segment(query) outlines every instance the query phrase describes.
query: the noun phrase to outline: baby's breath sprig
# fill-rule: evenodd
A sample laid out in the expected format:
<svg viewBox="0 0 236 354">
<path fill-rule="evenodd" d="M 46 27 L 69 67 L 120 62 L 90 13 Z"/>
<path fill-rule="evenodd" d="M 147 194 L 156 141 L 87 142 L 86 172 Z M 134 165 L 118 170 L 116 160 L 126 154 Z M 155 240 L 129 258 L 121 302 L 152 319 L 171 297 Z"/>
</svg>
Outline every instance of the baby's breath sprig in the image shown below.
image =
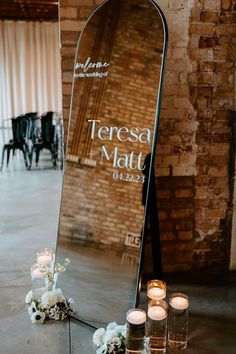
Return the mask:
<svg viewBox="0 0 236 354">
<path fill-rule="evenodd" d="M 44 265 L 41 265 L 40 270 L 41 274 L 48 279 L 48 288 L 51 289 L 55 284 L 57 277 L 58 274 L 65 272 L 70 263 L 70 259 L 68 258 L 66 258 L 63 265 L 59 263 L 55 264 L 54 268 L 54 272 Z"/>
</svg>

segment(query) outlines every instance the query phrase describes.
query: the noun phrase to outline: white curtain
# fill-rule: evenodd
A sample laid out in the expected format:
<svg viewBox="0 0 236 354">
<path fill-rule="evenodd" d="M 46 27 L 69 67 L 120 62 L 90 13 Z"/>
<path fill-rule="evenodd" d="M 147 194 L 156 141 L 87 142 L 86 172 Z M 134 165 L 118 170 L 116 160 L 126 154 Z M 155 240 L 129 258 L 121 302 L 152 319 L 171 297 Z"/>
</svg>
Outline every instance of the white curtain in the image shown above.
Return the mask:
<svg viewBox="0 0 236 354">
<path fill-rule="evenodd" d="M 38 112 L 39 114 L 48 111 L 54 111 L 60 113 L 62 109 L 61 76 L 60 50 L 59 47 L 59 27 L 58 23 L 50 22 L 1 21 L 0 22 L 0 120 L 17 116 L 29 112 Z"/>
</svg>

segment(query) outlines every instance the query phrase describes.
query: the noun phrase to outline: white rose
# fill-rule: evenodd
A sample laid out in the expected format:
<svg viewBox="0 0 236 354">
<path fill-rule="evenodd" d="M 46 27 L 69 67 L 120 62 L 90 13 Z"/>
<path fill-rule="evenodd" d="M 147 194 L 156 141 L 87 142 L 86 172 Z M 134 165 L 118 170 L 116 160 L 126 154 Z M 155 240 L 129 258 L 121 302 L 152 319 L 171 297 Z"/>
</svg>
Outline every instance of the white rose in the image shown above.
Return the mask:
<svg viewBox="0 0 236 354">
<path fill-rule="evenodd" d="M 48 291 L 44 293 L 41 297 L 41 301 L 42 305 L 47 307 L 47 306 L 51 307 L 55 305 L 57 303 L 58 299 L 57 294 L 56 294 L 52 291 Z"/>
<path fill-rule="evenodd" d="M 116 322 L 112 322 L 108 324 L 106 328 L 106 330 L 113 330 L 118 326 Z"/>
<path fill-rule="evenodd" d="M 100 347 L 104 342 L 104 338 L 105 330 L 104 328 L 101 328 L 97 329 L 93 335 L 93 343 L 98 347 Z"/>
<path fill-rule="evenodd" d="M 109 344 L 107 343 L 111 343 L 112 339 L 118 336 L 117 335 L 117 334 L 115 330 L 107 330 L 104 337 L 104 343 Z"/>
</svg>

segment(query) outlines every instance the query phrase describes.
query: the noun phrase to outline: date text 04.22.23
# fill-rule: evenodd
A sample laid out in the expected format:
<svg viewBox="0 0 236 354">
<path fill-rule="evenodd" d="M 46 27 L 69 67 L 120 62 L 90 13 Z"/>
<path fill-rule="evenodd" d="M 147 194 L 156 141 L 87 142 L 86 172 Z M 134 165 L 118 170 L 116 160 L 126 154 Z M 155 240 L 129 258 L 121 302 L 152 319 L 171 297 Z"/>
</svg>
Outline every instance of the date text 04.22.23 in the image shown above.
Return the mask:
<svg viewBox="0 0 236 354">
<path fill-rule="evenodd" d="M 145 176 L 143 175 L 134 174 L 130 173 L 125 173 L 117 171 L 114 171 L 112 175 L 113 179 L 119 181 L 117 180 L 128 182 L 138 183 L 142 183 L 143 184 L 145 180 Z"/>
</svg>

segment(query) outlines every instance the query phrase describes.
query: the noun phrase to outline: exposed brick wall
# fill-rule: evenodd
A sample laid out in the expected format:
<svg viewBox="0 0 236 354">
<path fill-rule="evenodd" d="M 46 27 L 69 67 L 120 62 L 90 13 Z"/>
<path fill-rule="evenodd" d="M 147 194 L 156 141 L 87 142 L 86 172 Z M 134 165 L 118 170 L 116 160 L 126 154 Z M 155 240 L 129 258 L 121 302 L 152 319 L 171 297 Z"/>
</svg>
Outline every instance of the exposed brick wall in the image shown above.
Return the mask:
<svg viewBox="0 0 236 354">
<path fill-rule="evenodd" d="M 157 194 L 158 200 L 159 222 L 160 232 L 161 236 L 162 254 L 163 267 L 165 271 L 173 271 L 177 269 L 180 271 L 185 271 L 191 268 L 193 259 L 194 239 L 194 228 L 195 224 L 194 213 L 194 201 L 195 185 L 194 176 L 170 176 L 166 177 L 159 177 L 157 180 Z"/>
<path fill-rule="evenodd" d="M 160 0 L 156 1 L 164 11 L 169 27 L 169 43 L 164 93 L 161 116 L 156 160 L 159 212 L 164 270 L 170 271 L 200 268 L 221 268 L 225 265 L 226 241 L 224 231 L 227 220 L 227 208 L 229 200 L 228 177 L 228 163 L 230 136 L 229 111 L 234 107 L 235 89 L 233 72 L 235 68 L 235 32 L 235 0 Z M 60 0 L 62 55 L 63 113 L 66 127 L 68 119 L 74 55 L 78 36 L 87 18 L 101 1 L 89 0 Z"/>
<path fill-rule="evenodd" d="M 229 195 L 228 175 L 229 165 L 229 152 L 231 136 L 230 117 L 230 111 L 234 106 L 235 92 L 235 84 L 234 79 L 235 63 L 236 17 L 235 0 L 208 0 L 202 1 L 196 0 L 191 13 L 189 31 L 189 57 L 195 64 L 196 69 L 189 78 L 190 89 L 193 93 L 192 100 L 197 113 L 198 128 L 196 136 L 196 142 L 198 146 L 196 165 L 197 169 L 197 175 L 195 181 L 196 186 L 195 209 L 195 221 L 196 219 L 194 256 L 199 266 L 220 267 L 224 266 L 226 250 L 227 236 L 225 231 L 227 222 Z"/>
</svg>

